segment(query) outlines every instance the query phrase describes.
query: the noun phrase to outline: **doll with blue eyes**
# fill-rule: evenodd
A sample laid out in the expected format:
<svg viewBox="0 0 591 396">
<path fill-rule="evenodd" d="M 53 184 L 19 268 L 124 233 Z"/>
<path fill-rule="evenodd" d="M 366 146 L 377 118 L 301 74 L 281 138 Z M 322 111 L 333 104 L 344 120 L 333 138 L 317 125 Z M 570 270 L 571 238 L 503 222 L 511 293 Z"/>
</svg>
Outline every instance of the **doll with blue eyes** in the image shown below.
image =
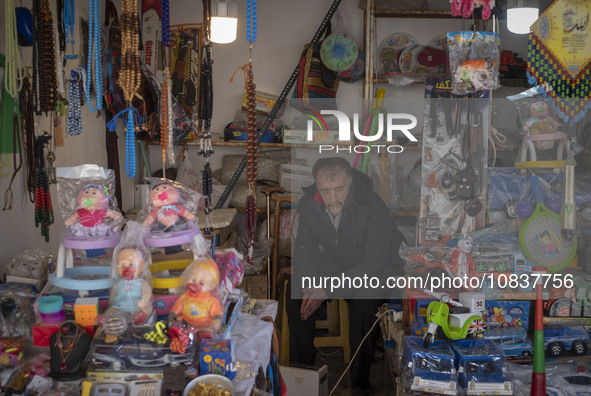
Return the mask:
<svg viewBox="0 0 591 396">
<path fill-rule="evenodd" d="M 134 324 L 140 324 L 144 323 L 149 319 L 153 312 L 152 301 L 153 298 L 151 280 L 151 276 L 146 266 L 147 254 L 145 248 L 137 246 L 130 246 L 120 249 L 117 256 L 116 272 L 114 275 L 116 280 L 111 290 L 109 301 L 109 308 L 105 311 L 105 315 L 113 314 L 118 312 L 123 313 L 128 315 Z"/>
</svg>

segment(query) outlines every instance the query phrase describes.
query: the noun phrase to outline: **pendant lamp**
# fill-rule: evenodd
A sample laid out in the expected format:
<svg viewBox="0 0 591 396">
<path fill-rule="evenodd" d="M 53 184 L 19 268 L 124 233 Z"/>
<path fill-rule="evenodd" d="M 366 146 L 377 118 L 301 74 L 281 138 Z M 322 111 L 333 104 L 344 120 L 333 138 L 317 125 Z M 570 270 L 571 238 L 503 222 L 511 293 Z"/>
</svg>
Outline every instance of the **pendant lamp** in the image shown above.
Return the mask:
<svg viewBox="0 0 591 396">
<path fill-rule="evenodd" d="M 215 43 L 224 44 L 235 42 L 237 35 L 237 23 L 238 17 L 237 4 L 232 0 L 218 0 L 212 2 L 211 33 L 211 41 Z"/>
</svg>

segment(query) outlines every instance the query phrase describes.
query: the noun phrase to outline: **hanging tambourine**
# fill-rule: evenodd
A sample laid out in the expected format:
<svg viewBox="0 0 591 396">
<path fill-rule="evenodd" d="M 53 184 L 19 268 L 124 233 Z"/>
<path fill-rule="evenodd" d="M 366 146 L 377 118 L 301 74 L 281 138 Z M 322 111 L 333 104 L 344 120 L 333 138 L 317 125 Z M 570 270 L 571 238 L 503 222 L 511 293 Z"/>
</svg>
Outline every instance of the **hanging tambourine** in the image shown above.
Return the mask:
<svg viewBox="0 0 591 396">
<path fill-rule="evenodd" d="M 358 58 L 358 47 L 354 40 L 347 33 L 335 33 L 328 36 L 322 43 L 320 50 L 320 57 L 322 62 L 327 69 L 337 72 L 341 72 L 350 69 Z"/>
<path fill-rule="evenodd" d="M 358 81 L 363 77 L 365 69 L 365 54 L 362 50 L 358 50 L 358 55 L 357 59 L 350 68 L 344 71 L 337 73 L 337 78 L 341 81 L 348 83 L 352 83 Z"/>
</svg>

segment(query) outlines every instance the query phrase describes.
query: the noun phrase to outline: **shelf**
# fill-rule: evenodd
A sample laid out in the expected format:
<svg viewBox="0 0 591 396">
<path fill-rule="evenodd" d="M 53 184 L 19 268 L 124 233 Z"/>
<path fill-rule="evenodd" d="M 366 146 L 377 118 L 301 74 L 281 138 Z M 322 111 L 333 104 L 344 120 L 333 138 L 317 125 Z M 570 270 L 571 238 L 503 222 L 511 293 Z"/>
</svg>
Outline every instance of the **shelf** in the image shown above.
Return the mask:
<svg viewBox="0 0 591 396">
<path fill-rule="evenodd" d="M 419 10 L 383 10 L 375 9 L 374 12 L 374 17 L 385 18 L 422 18 L 453 19 L 462 19 L 459 17 L 455 17 L 451 15 L 451 11 L 441 11 Z"/>
<path fill-rule="evenodd" d="M 413 212 L 395 211 L 391 211 L 391 215 L 397 217 L 416 217 L 420 214 L 417 212 Z"/>
<path fill-rule="evenodd" d="M 575 324 L 579 324 L 589 326 L 591 326 L 591 317 L 551 317 L 543 316 L 543 324 L 568 324 L 566 323 Z"/>
<path fill-rule="evenodd" d="M 320 145 L 312 144 L 307 144 L 273 143 L 261 143 L 258 147 L 265 148 L 306 148 L 311 149 L 318 148 Z M 215 147 L 246 147 L 246 142 L 236 141 L 238 142 L 216 141 L 212 141 L 211 144 Z M 199 139 L 191 141 L 182 143 L 176 146 L 181 146 L 185 145 L 190 146 L 199 146 L 200 144 Z M 160 145 L 159 141 L 142 141 L 148 145 Z M 351 144 L 346 143 L 339 143 L 339 145 L 343 146 Z"/>
</svg>

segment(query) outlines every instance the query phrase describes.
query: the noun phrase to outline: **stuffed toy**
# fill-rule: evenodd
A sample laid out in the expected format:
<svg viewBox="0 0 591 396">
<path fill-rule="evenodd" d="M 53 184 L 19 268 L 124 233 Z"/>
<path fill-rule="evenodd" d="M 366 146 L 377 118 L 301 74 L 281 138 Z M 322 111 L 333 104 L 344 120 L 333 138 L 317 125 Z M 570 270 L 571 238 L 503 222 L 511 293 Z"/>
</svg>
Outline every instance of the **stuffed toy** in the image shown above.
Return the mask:
<svg viewBox="0 0 591 396">
<path fill-rule="evenodd" d="M 182 229 L 182 225 L 189 221 L 193 220 L 195 217 L 191 212 L 179 203 L 179 191 L 172 183 L 162 180 L 153 185 L 150 192 L 150 199 L 151 209 L 149 214 L 143 222 L 144 226 L 150 227 L 151 231 L 162 232 L 168 232 Z"/>
<path fill-rule="evenodd" d="M 123 313 L 128 315 L 134 324 L 143 324 L 151 317 L 153 310 L 152 303 L 153 295 L 150 274 L 146 264 L 148 253 L 144 247 L 130 245 L 120 249 L 117 255 L 117 262 L 113 269 L 116 280 L 109 297 L 109 307 L 105 312 L 105 316 L 108 317 L 118 313 Z"/>
<path fill-rule="evenodd" d="M 532 135 L 545 134 L 552 134 L 556 132 L 559 125 L 557 121 L 550 116 L 550 111 L 548 103 L 544 100 L 535 100 L 529 106 L 529 113 L 530 117 L 526 122 L 524 126 L 525 131 Z M 554 145 L 554 141 L 551 139 L 543 141 L 536 141 L 534 144 L 537 149 L 544 150 L 552 149 Z"/>
<path fill-rule="evenodd" d="M 171 309 L 169 316 L 170 320 L 184 321 L 198 332 L 199 339 L 208 338 L 212 338 L 214 332 L 218 330 L 221 326 L 223 310 L 221 304 L 218 293 L 219 278 L 220 278 L 218 267 L 214 261 L 210 259 L 199 259 L 189 265 L 182 275 L 180 285 L 186 288 L 185 292 L 179 297 Z"/>
<path fill-rule="evenodd" d="M 116 210 L 109 209 L 109 197 L 108 188 L 93 184 L 89 184 L 82 188 L 79 193 L 77 199 L 77 210 L 65 220 L 65 225 L 70 227 L 70 232 L 76 236 L 104 236 L 112 234 L 116 228 L 110 221 L 105 221 L 108 219 L 114 221 L 122 220 L 122 215 Z"/>
</svg>

